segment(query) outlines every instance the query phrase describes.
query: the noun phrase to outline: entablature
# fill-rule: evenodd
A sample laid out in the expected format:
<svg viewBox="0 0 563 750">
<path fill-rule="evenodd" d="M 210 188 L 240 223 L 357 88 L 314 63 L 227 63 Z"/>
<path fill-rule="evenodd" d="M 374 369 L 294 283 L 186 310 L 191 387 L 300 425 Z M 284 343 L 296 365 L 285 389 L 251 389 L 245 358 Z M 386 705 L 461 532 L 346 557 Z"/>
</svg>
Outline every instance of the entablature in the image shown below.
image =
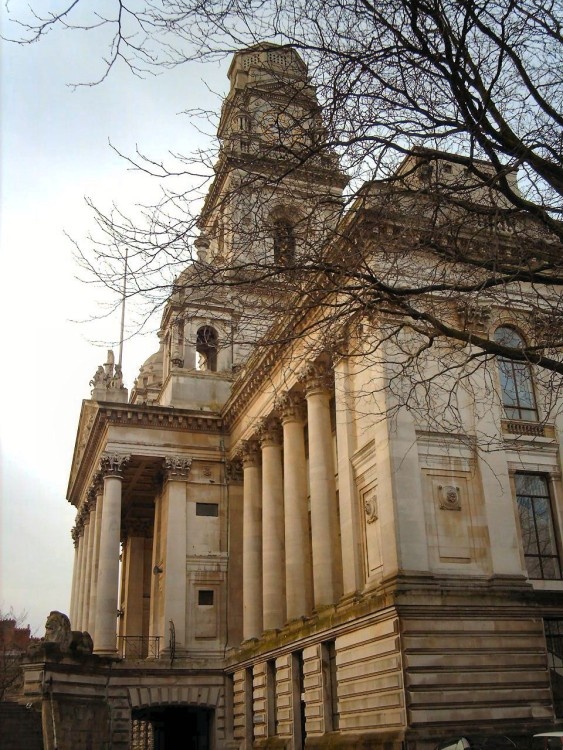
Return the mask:
<svg viewBox="0 0 563 750">
<path fill-rule="evenodd" d="M 140 453 L 146 452 L 155 441 L 151 439 L 142 440 L 143 431 L 152 431 L 182 433 L 201 433 L 214 434 L 219 438 L 224 432 L 222 417 L 215 413 L 203 413 L 199 411 L 152 405 L 126 404 L 109 404 L 84 400 L 81 413 L 67 492 L 67 498 L 73 505 L 78 506 L 93 470 L 94 463 L 99 455 L 107 449 L 110 428 L 119 427 L 142 431 L 138 434 L 129 434 L 127 441 L 128 445 L 136 445 Z M 155 446 L 163 456 L 162 446 Z M 175 444 L 176 440 L 170 439 L 169 444 Z M 143 442 L 147 446 L 145 451 L 142 446 Z"/>
</svg>

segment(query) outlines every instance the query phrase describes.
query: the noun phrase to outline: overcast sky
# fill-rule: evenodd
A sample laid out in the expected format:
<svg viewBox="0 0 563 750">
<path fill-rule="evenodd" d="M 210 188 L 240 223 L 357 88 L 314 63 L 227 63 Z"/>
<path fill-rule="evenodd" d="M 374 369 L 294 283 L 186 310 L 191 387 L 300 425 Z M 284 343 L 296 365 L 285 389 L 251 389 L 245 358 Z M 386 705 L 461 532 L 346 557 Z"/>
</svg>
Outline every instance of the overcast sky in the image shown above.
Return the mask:
<svg viewBox="0 0 563 750">
<path fill-rule="evenodd" d="M 147 200 L 157 188 L 148 177 L 130 172 L 108 145 L 108 138 L 123 152 L 132 153 L 137 145 L 153 156 L 165 156 L 168 150 L 187 153 L 203 141 L 182 111 L 191 106 L 219 106 L 207 87 L 226 92 L 228 60 L 220 66 L 190 65 L 142 81 L 119 69 L 98 87 L 70 88 L 67 83 L 92 80 L 100 73 L 100 51 L 85 33 L 52 34 L 41 43 L 26 47 L 1 43 L 1 138 L 0 309 L 3 332 L 0 370 L 1 490 L 0 519 L 0 610 L 27 613 L 25 620 L 38 635 L 43 635 L 46 616 L 54 608 L 68 613 L 74 549 L 70 535 L 76 513 L 65 497 L 81 402 L 90 395 L 89 381 L 98 365 L 104 362 L 108 342 L 118 339 L 118 318 L 87 323 L 77 323 L 101 312 L 102 291 L 75 279 L 78 271 L 65 230 L 80 241 L 93 225 L 83 197 L 88 196 L 101 206 Z M 154 333 L 125 344 L 123 367 L 126 385 L 130 387 L 142 361 L 159 347 Z M 5 8 L 1 7 L 2 33 L 11 35 Z M 25 3 L 11 2 L 12 14 Z"/>
</svg>

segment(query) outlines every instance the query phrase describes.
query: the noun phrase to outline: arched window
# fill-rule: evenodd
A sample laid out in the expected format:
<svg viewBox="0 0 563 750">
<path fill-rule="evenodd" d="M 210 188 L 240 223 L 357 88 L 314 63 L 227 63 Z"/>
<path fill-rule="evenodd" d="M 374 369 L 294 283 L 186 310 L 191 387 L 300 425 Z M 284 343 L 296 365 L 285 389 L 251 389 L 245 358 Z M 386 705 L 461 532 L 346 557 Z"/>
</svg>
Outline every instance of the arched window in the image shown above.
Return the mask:
<svg viewBox="0 0 563 750">
<path fill-rule="evenodd" d="M 288 265 L 294 262 L 296 242 L 293 226 L 285 219 L 276 219 L 273 224 L 274 258 L 275 263 L 283 265 Z"/>
<path fill-rule="evenodd" d="M 218 339 L 217 332 L 210 326 L 203 326 L 197 330 L 196 343 L 197 358 L 196 369 L 203 371 L 217 371 L 217 359 Z"/>
<path fill-rule="evenodd" d="M 498 362 L 502 399 L 505 412 L 507 418 L 531 421 L 536 421 L 538 416 L 534 393 L 532 374 L 530 366 L 527 362 L 520 362 L 498 355 Z M 506 325 L 497 329 L 494 336 L 496 342 L 505 346 L 515 348 L 524 348 L 525 342 L 522 336 L 514 329 Z"/>
</svg>

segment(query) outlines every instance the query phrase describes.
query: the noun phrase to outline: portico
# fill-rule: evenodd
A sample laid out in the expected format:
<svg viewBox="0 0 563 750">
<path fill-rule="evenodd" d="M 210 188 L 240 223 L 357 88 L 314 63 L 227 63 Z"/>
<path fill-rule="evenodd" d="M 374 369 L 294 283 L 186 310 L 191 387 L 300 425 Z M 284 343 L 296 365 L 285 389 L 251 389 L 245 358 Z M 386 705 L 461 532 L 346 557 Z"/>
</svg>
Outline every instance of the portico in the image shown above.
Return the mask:
<svg viewBox="0 0 563 750">
<path fill-rule="evenodd" d="M 218 450 L 221 440 L 220 423 L 212 416 L 194 419 L 171 409 L 167 420 L 153 421 L 152 409 L 135 405 L 106 407 L 89 401 L 84 410 L 90 413 L 84 429 L 84 449 L 80 469 L 71 479 L 71 500 L 79 496 L 77 520 L 73 533 L 76 548 L 71 609 L 72 628 L 89 631 L 94 641 L 94 652 L 100 655 L 153 656 L 160 651 L 165 655 L 172 651 L 175 658 L 187 656 L 197 634 L 186 631 L 187 613 L 203 588 L 207 591 L 217 590 L 217 606 L 210 611 L 213 621 L 208 628 L 214 637 L 206 640 L 206 648 L 212 648 L 224 635 L 224 624 L 219 622 L 220 591 L 225 585 L 224 566 L 220 559 L 221 547 L 226 546 L 222 505 L 224 497 L 225 462 Z M 188 548 L 188 540 L 201 534 L 202 530 L 217 528 L 215 562 L 211 566 Z M 193 584 L 204 567 L 210 586 L 201 587 Z M 169 445 L 181 446 L 189 435 L 189 448 L 171 453 Z M 200 506 L 215 514 L 210 518 L 198 518 Z M 186 575 L 188 555 L 191 559 L 192 575 Z"/>
</svg>

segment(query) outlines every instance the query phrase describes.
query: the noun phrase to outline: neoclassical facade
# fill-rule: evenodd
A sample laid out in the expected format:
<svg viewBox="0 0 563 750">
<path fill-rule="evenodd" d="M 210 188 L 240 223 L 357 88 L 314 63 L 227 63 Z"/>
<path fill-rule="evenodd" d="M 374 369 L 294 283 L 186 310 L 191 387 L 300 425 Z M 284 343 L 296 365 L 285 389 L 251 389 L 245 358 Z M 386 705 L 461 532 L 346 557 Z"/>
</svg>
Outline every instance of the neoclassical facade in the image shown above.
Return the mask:
<svg viewBox="0 0 563 750">
<path fill-rule="evenodd" d="M 181 274 L 163 315 L 159 349 L 142 367 L 129 398 L 112 354 L 94 375 L 92 397 L 83 402 L 67 497 L 77 510 L 71 612 L 72 629 L 91 633 L 95 655 L 79 665 L 67 660 L 26 668 L 27 695 L 37 695 L 48 677 L 63 725 L 65 701 L 79 705 L 91 722 L 105 715 L 98 739 L 124 749 L 310 747 L 431 748 L 447 738 L 476 735 L 524 736 L 552 725 L 562 713 L 560 690 L 563 622 L 561 445 L 563 426 L 558 398 L 542 398 L 542 384 L 529 366 L 501 359 L 453 375 L 436 367 L 433 351 L 417 360 L 433 384 L 420 399 L 394 338 L 366 320 L 320 340 L 314 304 L 297 317 L 305 334 L 272 336 L 268 346 L 254 346 L 275 327 L 292 320 L 282 288 L 270 288 L 262 282 L 230 293 L 219 288 L 196 290 L 196 266 L 226 259 L 240 273 L 257 270 L 252 253 L 259 247 L 261 268 L 282 264 L 335 233 L 335 249 L 373 243 L 373 210 L 383 202 L 383 188 L 366 187 L 343 232 L 334 228 L 347 180 L 333 154 L 321 152 L 304 168 L 283 169 L 284 159 L 315 144 L 323 123 L 303 62 L 293 50 L 263 45 L 234 55 L 219 130 L 221 154 L 202 214 L 195 261 Z M 498 304 L 467 306 L 463 314 L 479 334 L 516 345 L 534 334 L 523 307 Z M 454 169 L 442 155 L 432 163 L 447 175 Z M 411 156 L 402 167 L 409 175 L 418 157 Z M 396 214 L 384 235 L 395 238 Z M 450 414 L 454 392 L 456 424 Z"/>
</svg>

